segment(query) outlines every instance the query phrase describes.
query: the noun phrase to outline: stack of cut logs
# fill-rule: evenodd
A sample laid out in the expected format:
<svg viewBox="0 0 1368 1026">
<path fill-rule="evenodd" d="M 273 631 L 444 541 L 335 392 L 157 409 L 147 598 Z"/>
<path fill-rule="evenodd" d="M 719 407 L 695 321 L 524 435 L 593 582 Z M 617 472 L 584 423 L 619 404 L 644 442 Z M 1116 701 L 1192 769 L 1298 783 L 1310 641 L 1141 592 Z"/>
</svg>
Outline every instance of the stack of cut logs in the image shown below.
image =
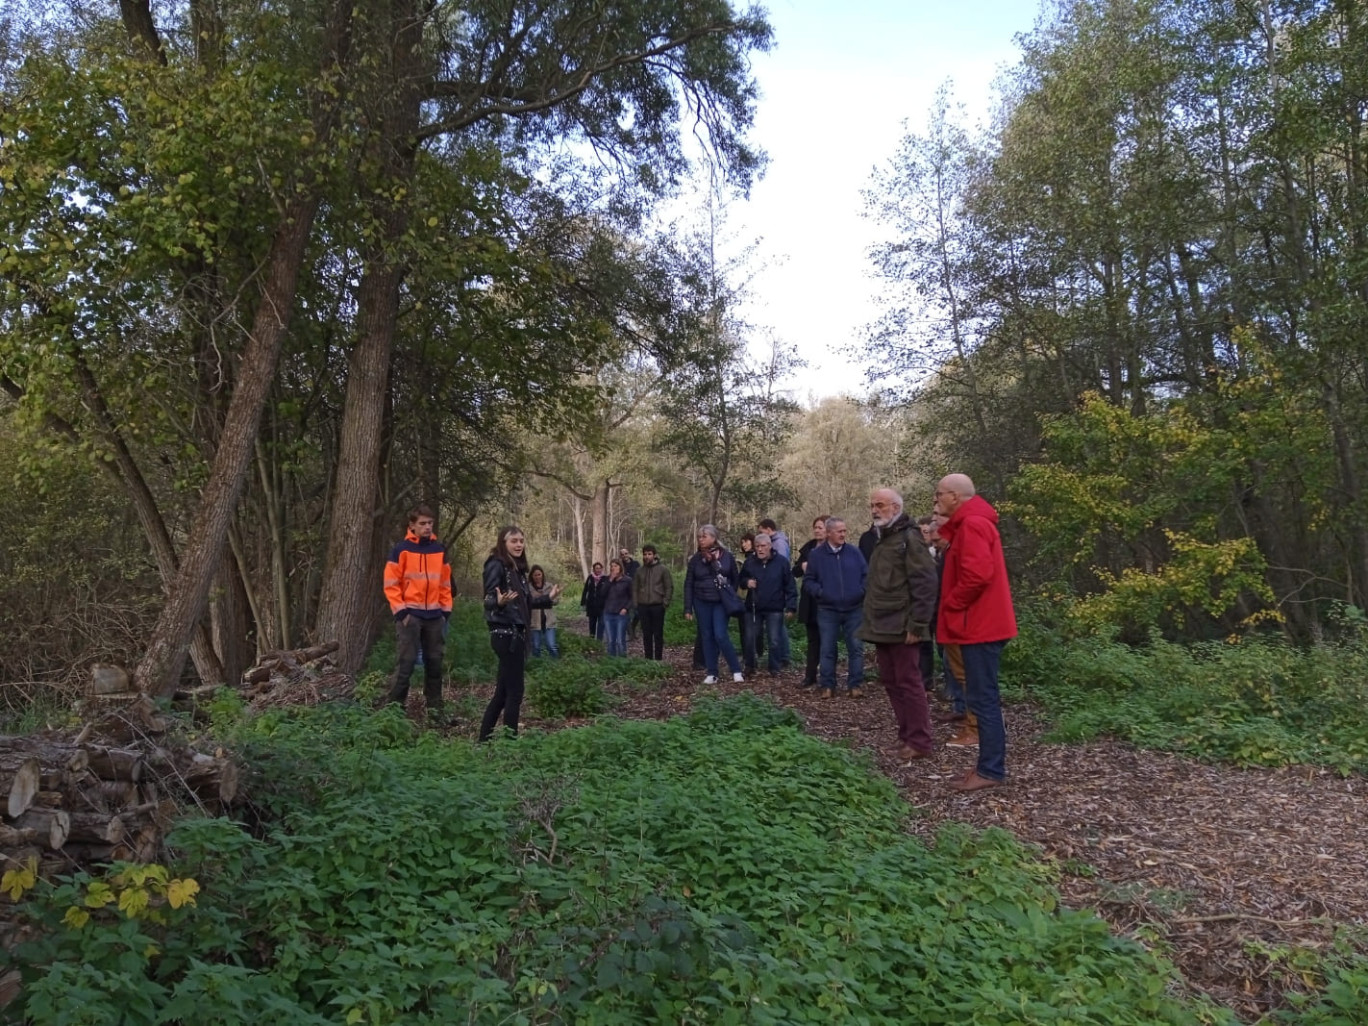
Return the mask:
<svg viewBox="0 0 1368 1026">
<path fill-rule="evenodd" d="M 0 830 L 0 858 L 6 869 L 36 856 L 44 876 L 113 860 L 156 861 L 166 828 L 177 814 L 195 807 L 219 815 L 233 805 L 239 795 L 239 768 L 221 749 L 206 753 L 170 739 L 167 723 L 147 698 L 129 690 L 126 673 L 113 667 L 96 667 L 83 711 L 92 719 L 77 733 L 0 737 L 0 801 L 5 802 Z"/>
</svg>

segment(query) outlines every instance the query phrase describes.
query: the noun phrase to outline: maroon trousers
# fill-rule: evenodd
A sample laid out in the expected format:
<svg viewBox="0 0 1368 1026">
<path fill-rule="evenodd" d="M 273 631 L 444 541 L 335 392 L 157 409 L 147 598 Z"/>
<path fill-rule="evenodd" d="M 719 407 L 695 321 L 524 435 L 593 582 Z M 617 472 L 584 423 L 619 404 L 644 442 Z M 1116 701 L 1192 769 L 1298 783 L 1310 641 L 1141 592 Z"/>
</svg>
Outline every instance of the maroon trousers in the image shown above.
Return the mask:
<svg viewBox="0 0 1368 1026">
<path fill-rule="evenodd" d="M 884 684 L 897 724 L 899 740 L 905 745 L 921 752 L 930 752 L 933 746 L 927 697 L 919 668 L 920 656 L 918 644 L 876 644 L 876 656 L 880 680 Z"/>
</svg>

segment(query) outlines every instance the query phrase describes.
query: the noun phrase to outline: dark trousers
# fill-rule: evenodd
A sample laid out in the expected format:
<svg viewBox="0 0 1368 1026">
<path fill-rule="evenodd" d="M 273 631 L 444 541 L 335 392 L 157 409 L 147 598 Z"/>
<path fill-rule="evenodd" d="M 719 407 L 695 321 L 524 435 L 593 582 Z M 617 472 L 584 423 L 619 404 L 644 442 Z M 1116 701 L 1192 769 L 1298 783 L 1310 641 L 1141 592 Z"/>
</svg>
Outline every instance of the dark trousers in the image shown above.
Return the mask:
<svg viewBox="0 0 1368 1026">
<path fill-rule="evenodd" d="M 740 613 L 728 618 L 736 620 L 738 640 L 735 648 L 742 656 L 744 670 L 748 673 L 754 672 L 756 667 L 754 645 L 755 624 L 753 610 L 745 609 Z"/>
<path fill-rule="evenodd" d="M 820 655 L 820 630 L 814 613 L 811 621 L 805 624 L 807 646 L 806 651 L 804 682 L 804 686 L 813 686 L 817 683 Z"/>
<path fill-rule="evenodd" d="M 397 663 L 385 701 L 404 703 L 407 698 L 411 677 L 421 649 L 424 666 L 424 694 L 427 710 L 438 710 L 443 706 L 442 679 L 445 640 L 443 630 L 446 622 L 441 615 L 427 620 L 411 614 L 396 624 Z"/>
<path fill-rule="evenodd" d="M 489 738 L 501 713 L 508 732 L 513 735 L 517 735 L 520 710 L 524 695 L 525 679 L 526 640 L 522 632 L 508 633 L 491 633 L 491 646 L 498 659 L 498 667 L 495 693 L 484 713 L 478 740 L 483 741 Z"/>
<path fill-rule="evenodd" d="M 934 686 L 935 677 L 934 668 L 936 643 L 929 639 L 918 642 L 919 668 L 920 677 L 926 690 L 930 691 Z"/>
<path fill-rule="evenodd" d="M 919 667 L 919 646 L 906 644 L 876 644 L 876 657 L 880 680 L 884 685 L 896 720 L 899 742 L 919 752 L 930 752 L 933 746 L 927 697 Z"/>
<path fill-rule="evenodd" d="M 663 638 L 666 609 L 662 603 L 640 604 L 637 608 L 644 648 L 645 658 L 658 661 L 663 660 Z"/>
<path fill-rule="evenodd" d="M 589 609 L 591 610 L 586 610 L 588 621 L 588 635 L 599 640 L 604 640 L 604 625 L 602 621 L 602 611 Z"/>
</svg>

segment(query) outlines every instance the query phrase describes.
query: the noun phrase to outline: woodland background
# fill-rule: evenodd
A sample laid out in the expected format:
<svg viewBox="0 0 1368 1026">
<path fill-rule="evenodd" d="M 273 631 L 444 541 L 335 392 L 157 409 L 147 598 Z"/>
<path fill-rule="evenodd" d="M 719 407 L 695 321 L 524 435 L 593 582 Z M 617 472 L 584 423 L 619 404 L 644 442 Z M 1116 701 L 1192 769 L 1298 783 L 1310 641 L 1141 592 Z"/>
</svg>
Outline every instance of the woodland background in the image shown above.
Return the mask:
<svg viewBox="0 0 1368 1026">
<path fill-rule="evenodd" d="M 386 619 L 378 575 L 410 505 L 428 500 L 466 581 L 501 522 L 521 522 L 535 558 L 569 581 L 607 550 L 651 540 L 676 559 L 701 521 L 734 533 L 770 514 L 800 541 L 813 514 L 842 512 L 860 522 L 869 486 L 892 482 L 919 511 L 941 472 L 965 470 L 1004 512 L 1015 585 L 1023 602 L 1042 597 L 1065 632 L 1190 641 L 1259 630 L 1312 644 L 1357 618 L 1368 588 L 1368 362 L 1368 10 L 1349 0 L 1119 0 L 1051 6 L 1006 76 L 991 124 L 964 125 L 950 91 L 869 182 L 867 212 L 897 234 L 871 258 L 889 302 L 855 359 L 871 367 L 870 397 L 813 400 L 793 350 L 739 315 L 750 258 L 722 260 L 726 207 L 764 163 L 744 142 L 754 97 L 745 55 L 770 43 L 763 12 L 718 3 L 621 3 L 605 21 L 578 4 L 248 3 L 223 0 L 25 5 L 0 22 L 0 468 L 0 676 L 9 708 L 22 708 L 96 659 L 136 665 L 143 688 L 163 693 L 187 675 L 231 680 L 261 652 L 323 637 L 342 640 L 342 668 L 356 670 Z"/>
</svg>

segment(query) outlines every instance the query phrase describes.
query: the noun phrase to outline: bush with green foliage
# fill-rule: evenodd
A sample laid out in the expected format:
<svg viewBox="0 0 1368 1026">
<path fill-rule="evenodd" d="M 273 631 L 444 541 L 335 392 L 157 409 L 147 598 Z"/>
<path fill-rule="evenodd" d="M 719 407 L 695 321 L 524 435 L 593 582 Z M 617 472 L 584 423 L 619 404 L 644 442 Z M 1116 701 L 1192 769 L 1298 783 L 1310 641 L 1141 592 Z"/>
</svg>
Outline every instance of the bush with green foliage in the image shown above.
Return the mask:
<svg viewBox="0 0 1368 1026">
<path fill-rule="evenodd" d="M 371 715 L 353 707 L 272 712 L 244 725 L 235 741 L 260 769 L 256 801 L 266 823 L 259 838 L 223 820 L 191 820 L 175 831 L 176 872 L 199 882 L 198 904 L 161 923 L 109 920 L 62 926 L 71 887 L 41 888 L 20 906 L 48 929 L 7 956 L 25 975 L 15 1014 L 39 1026 L 91 1023 L 149 1024 L 192 1014 L 196 1022 L 268 1020 L 296 1022 L 865 1023 L 1182 1024 L 1231 1021 L 1225 1011 L 1179 997 L 1171 968 L 1090 914 L 1061 908 L 1050 870 L 1001 831 L 944 830 L 930 849 L 903 830 L 909 808 L 862 757 L 802 734 L 793 713 L 745 695 L 667 722 L 600 721 L 593 726 L 479 746 L 418 732 L 393 710 Z"/>
<path fill-rule="evenodd" d="M 1041 607 L 1023 604 L 1020 613 L 1021 635 L 1005 649 L 1002 671 L 1009 695 L 1024 696 L 1042 705 L 1054 720 L 1053 740 L 1077 741 L 1108 734 L 1142 745 L 1245 766 L 1325 765 L 1344 773 L 1368 771 L 1368 633 L 1347 628 L 1336 642 L 1301 648 L 1276 637 L 1258 636 L 1187 645 L 1171 644 L 1154 634 L 1146 645 L 1128 645 L 1106 636 L 1072 637 L 1054 628 Z"/>
</svg>

